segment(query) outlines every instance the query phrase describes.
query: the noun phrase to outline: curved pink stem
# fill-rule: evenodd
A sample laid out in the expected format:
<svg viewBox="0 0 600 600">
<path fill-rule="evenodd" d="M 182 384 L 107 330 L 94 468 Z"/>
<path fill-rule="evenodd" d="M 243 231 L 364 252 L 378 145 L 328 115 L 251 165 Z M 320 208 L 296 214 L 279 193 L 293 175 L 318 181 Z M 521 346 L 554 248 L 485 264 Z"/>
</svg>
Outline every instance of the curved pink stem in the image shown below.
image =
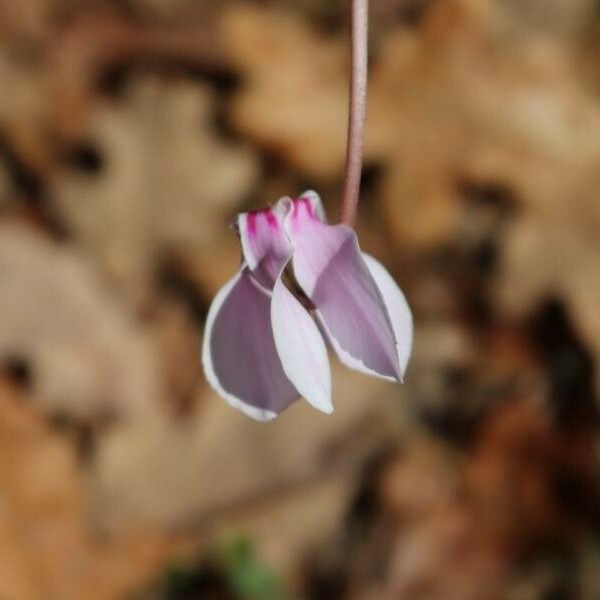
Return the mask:
<svg viewBox="0 0 600 600">
<path fill-rule="evenodd" d="M 363 157 L 363 144 L 366 113 L 367 77 L 368 63 L 368 0 L 351 0 L 351 58 L 350 99 L 345 179 L 340 208 L 340 222 L 353 226 L 355 221 L 359 196 Z"/>
</svg>

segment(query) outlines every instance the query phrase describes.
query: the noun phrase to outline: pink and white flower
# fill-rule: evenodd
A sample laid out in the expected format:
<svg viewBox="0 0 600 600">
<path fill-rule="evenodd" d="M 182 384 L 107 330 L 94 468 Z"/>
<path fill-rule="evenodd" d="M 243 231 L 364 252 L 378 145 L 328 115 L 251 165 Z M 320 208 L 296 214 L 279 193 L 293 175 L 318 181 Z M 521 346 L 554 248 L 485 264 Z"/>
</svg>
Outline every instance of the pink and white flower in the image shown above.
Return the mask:
<svg viewBox="0 0 600 600">
<path fill-rule="evenodd" d="M 404 296 L 386 269 L 374 258 L 361 252 L 353 229 L 344 224 L 328 225 L 317 193 L 307 192 L 295 200 L 283 197 L 274 208 L 238 215 L 237 226 L 244 257 L 240 270 L 219 292 L 209 309 L 203 345 L 203 365 L 209 383 L 229 403 L 253 418 L 264 421 L 274 418 L 300 396 L 325 413 L 333 412 L 330 369 L 324 336 L 342 363 L 350 368 L 392 381 L 401 381 L 410 355 L 412 340 L 412 316 Z M 298 285 L 290 287 L 285 282 L 291 279 Z"/>
</svg>

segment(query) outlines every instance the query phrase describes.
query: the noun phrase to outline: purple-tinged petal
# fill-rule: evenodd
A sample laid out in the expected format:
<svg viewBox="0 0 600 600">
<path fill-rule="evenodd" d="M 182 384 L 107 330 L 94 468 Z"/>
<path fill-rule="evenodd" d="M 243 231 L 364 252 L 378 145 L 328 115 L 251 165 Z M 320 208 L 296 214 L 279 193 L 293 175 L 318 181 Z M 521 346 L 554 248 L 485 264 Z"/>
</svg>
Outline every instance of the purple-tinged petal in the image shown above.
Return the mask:
<svg viewBox="0 0 600 600">
<path fill-rule="evenodd" d="M 317 326 L 308 312 L 288 289 L 280 278 L 274 287 L 271 305 L 271 318 L 276 347 L 285 373 L 301 395 L 315 408 L 330 415 L 334 411 L 331 399 L 331 377 L 326 346 Z"/>
<path fill-rule="evenodd" d="M 218 292 L 210 308 L 206 324 L 203 346 L 202 361 L 207 379 L 211 385 L 229 404 L 255 419 L 263 421 L 271 420 L 291 404 L 299 396 L 297 391 L 284 373 L 275 345 L 271 323 L 271 295 L 255 282 L 248 268 L 244 268 Z"/>
<path fill-rule="evenodd" d="M 403 293 L 390 274 L 382 264 L 370 255 L 363 253 L 363 257 L 379 289 L 392 325 L 397 345 L 397 353 L 402 374 L 404 375 L 411 353 L 413 338 L 413 322 L 411 310 Z"/>
<path fill-rule="evenodd" d="M 281 271 L 290 258 L 292 250 L 290 241 L 283 227 L 283 218 L 290 205 L 290 198 L 283 198 L 274 206 L 258 211 L 243 213 L 238 216 L 237 223 L 245 263 L 259 282 L 270 291 Z"/>
<path fill-rule="evenodd" d="M 323 223 L 318 196 L 310 194 L 294 201 L 293 207 L 286 217 L 286 228 L 294 246 L 293 265 L 295 276 L 302 289 L 316 307 L 316 314 L 333 348 L 342 362 L 353 369 L 390 380 L 401 380 L 402 371 L 398 356 L 393 326 L 380 291 L 364 260 L 354 231 L 345 225 L 330 226 Z"/>
<path fill-rule="evenodd" d="M 288 199 L 281 199 L 286 201 L 287 210 L 282 215 L 285 222 L 294 221 L 299 219 L 301 224 L 302 219 L 306 217 L 319 221 L 323 223 L 327 223 L 326 213 L 319 195 L 315 191 L 307 190 L 300 196 L 292 201 Z M 289 219 L 286 217 L 295 217 L 295 219 Z"/>
</svg>

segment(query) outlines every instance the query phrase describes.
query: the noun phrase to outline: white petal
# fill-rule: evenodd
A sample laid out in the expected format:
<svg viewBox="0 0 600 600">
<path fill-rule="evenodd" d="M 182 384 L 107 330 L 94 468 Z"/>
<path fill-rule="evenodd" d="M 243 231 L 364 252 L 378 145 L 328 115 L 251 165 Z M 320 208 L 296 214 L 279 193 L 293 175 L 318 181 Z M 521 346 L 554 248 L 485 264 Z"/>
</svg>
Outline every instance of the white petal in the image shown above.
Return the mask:
<svg viewBox="0 0 600 600">
<path fill-rule="evenodd" d="M 245 267 L 218 292 L 210 308 L 205 329 L 202 357 L 205 374 L 210 384 L 229 404 L 255 419 L 262 421 L 271 420 L 291 404 L 299 396 L 297 391 L 284 373 L 274 342 L 270 313 L 271 295 L 255 282 L 249 270 Z"/>
<path fill-rule="evenodd" d="M 245 262 L 258 281 L 270 291 L 284 266 L 288 261 L 292 251 L 291 244 L 283 225 L 283 221 L 286 211 L 292 206 L 289 199 L 283 198 L 273 207 L 269 207 L 261 210 L 238 215 L 237 223 Z"/>
<path fill-rule="evenodd" d="M 412 314 L 406 299 L 401 290 L 385 267 L 378 260 L 363 252 L 363 257 L 379 289 L 392 324 L 396 340 L 399 363 L 404 376 L 410 356 L 413 340 L 413 323 Z"/>
<path fill-rule="evenodd" d="M 286 287 L 280 277 L 275 284 L 271 306 L 271 315 L 275 344 L 285 373 L 301 395 L 315 408 L 329 415 L 333 412 L 331 397 L 331 376 L 326 346 L 316 325 L 309 313 Z"/>
<path fill-rule="evenodd" d="M 293 210 L 287 215 L 285 225 L 294 247 L 292 262 L 295 275 L 300 286 L 316 307 L 316 315 L 333 348 L 342 362 L 352 369 L 394 381 L 400 380 L 402 376 L 396 345 L 393 327 L 380 291 L 364 260 L 354 231 L 345 225 L 327 225 L 318 218 L 312 204 L 307 200 L 301 199 L 294 202 Z"/>
</svg>

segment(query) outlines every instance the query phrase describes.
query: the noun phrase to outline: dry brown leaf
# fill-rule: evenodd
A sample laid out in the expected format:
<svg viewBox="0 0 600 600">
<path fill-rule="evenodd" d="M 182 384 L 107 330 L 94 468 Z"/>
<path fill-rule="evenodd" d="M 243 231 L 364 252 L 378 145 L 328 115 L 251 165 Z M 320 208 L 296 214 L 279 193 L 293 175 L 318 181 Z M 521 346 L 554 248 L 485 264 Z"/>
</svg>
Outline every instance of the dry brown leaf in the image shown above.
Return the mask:
<svg viewBox="0 0 600 600">
<path fill-rule="evenodd" d="M 375 597 L 417 599 L 482 600 L 519 597 L 536 599 L 539 595 L 517 596 L 518 588 L 509 575 L 519 575 L 529 588 L 549 587 L 536 580 L 536 570 L 545 556 L 542 548 L 580 549 L 588 534 L 588 525 L 582 522 L 590 516 L 574 497 L 579 493 L 597 494 L 597 464 L 594 448 L 594 432 L 562 430 L 536 401 L 507 400 L 486 416 L 472 445 L 461 455 L 442 445 L 414 435 L 405 440 L 405 449 L 384 468 L 379 487 L 383 502 L 379 520 L 395 547 L 388 567 L 387 584 Z M 554 565 L 547 564 L 552 581 L 561 576 Z M 525 557 L 533 558 L 532 564 L 522 569 Z"/>
<path fill-rule="evenodd" d="M 198 19 L 204 17 L 213 12 L 215 8 L 223 4 L 222 0 L 204 0 L 200 3 L 195 0 L 129 0 L 132 9 L 145 16 L 150 16 L 155 19 L 160 19 L 164 21 L 172 20 L 179 23 L 184 19 Z"/>
<path fill-rule="evenodd" d="M 4 600 L 45 600 L 49 598 L 104 600 L 121 598 L 138 586 L 165 562 L 175 545 L 164 541 L 152 532 L 146 532 L 145 536 L 125 535 L 108 542 L 94 535 L 87 513 L 85 479 L 79 465 L 75 442 L 51 429 L 42 413 L 5 381 L 0 381 L 0 486 L 3 491 L 0 506 L 0 595 Z"/>
<path fill-rule="evenodd" d="M 340 369 L 335 370 L 334 400 L 337 412 L 331 417 L 325 417 L 300 401 L 275 421 L 266 425 L 251 421 L 227 405 L 213 393 L 204 392 L 196 413 L 185 419 L 146 418 L 104 434 L 99 443 L 93 478 L 99 524 L 111 530 L 148 522 L 186 531 L 212 525 L 220 518 L 251 514 L 332 477 L 352 480 L 366 456 L 397 434 L 400 421 L 397 408 L 390 397 L 394 389 L 387 383 L 369 379 Z"/>
<path fill-rule="evenodd" d="M 588 30 L 595 17 L 596 6 L 593 0 L 554 0 L 550 3 L 545 0 L 508 0 L 496 3 L 495 9 L 505 13 L 514 28 L 518 30 L 523 34 L 530 36 L 539 33 L 567 38 L 571 38 L 575 36 L 585 34 Z"/>
<path fill-rule="evenodd" d="M 594 463 L 593 444 L 579 431 L 577 437 L 561 435 L 547 413 L 533 403 L 512 401 L 500 406 L 485 419 L 479 430 L 476 443 L 470 454 L 464 473 L 466 491 L 482 532 L 515 557 L 539 546 L 540 541 L 558 541 L 565 548 L 570 546 L 578 534 L 576 510 L 560 495 L 559 487 L 561 479 L 569 477 L 570 485 L 580 487 L 594 494 L 593 476 L 589 481 L 589 465 Z"/>
<path fill-rule="evenodd" d="M 362 581 L 354 581 L 353 586 L 360 590 L 350 597 L 373 600 L 380 598 L 404 600 L 500 600 L 502 570 L 505 558 L 481 533 L 477 517 L 462 489 L 459 456 L 448 447 L 413 430 L 413 434 L 404 439 L 403 449 L 390 458 L 379 475 L 377 489 L 379 510 L 374 511 L 374 522 L 368 531 L 368 537 L 362 543 L 371 548 L 366 560 L 375 553 L 373 546 L 387 548 L 385 555 L 385 572 L 382 577 L 380 563 L 375 562 Z M 351 581 L 355 579 L 361 564 L 350 563 Z"/>
<path fill-rule="evenodd" d="M 571 205 L 564 206 L 564 219 L 558 216 L 547 218 L 534 209 L 525 210 L 508 232 L 505 242 L 505 250 L 498 279 L 495 298 L 501 311 L 513 315 L 523 315 L 529 313 L 535 306 L 548 297 L 556 297 L 564 301 L 574 322 L 577 333 L 594 352 L 596 356 L 600 350 L 600 319 L 597 308 L 600 301 L 600 245 L 596 231 L 600 225 L 600 217 L 585 218 L 586 208 L 593 209 L 597 203 L 596 195 L 585 198 L 573 193 Z M 582 219 L 580 223 L 567 223 L 576 216 Z M 594 189 L 600 191 L 600 185 Z"/>
<path fill-rule="evenodd" d="M 506 31 L 511 25 L 510 18 L 496 10 L 491 2 L 476 3 L 464 0 L 433 4 L 419 31 L 398 30 L 385 40 L 373 71 L 368 134 L 371 148 L 387 165 L 382 185 L 385 214 L 397 240 L 418 249 L 428 249 L 458 238 L 465 217 L 459 183 L 466 178 L 481 182 L 503 183 L 518 199 L 548 205 L 548 195 L 561 198 L 561 206 L 568 206 L 566 194 L 583 188 L 599 155 L 600 111 L 584 90 L 577 66 L 577 54 L 573 46 L 533 35 L 507 42 Z"/>
<path fill-rule="evenodd" d="M 11 0 L 0 0 L 0 78 L 3 84 L 0 100 L 0 129 L 21 161 L 35 172 L 46 177 L 52 174 L 57 162 L 55 142 L 79 142 L 89 114 L 101 96 L 98 83 L 117 66 L 143 60 L 166 61 L 205 70 L 211 70 L 224 66 L 223 55 L 209 20 L 199 17 L 168 24 L 141 18 L 136 19 L 99 2 L 89 10 L 78 11 L 73 0 L 31 0 L 17 7 Z"/>
<path fill-rule="evenodd" d="M 501 314 L 520 317 L 548 294 L 566 301 L 579 331 L 589 346 L 600 352 L 600 319 L 597 309 L 600 299 L 600 249 L 597 232 L 600 216 L 597 199 L 600 192 L 600 106 L 587 87 L 580 67 L 576 25 L 589 7 L 586 3 L 560 3 L 560 11 L 574 10 L 570 35 L 527 35 L 515 33 L 519 12 L 487 2 L 479 3 L 457 0 L 433 5 L 421 29 L 415 33 L 400 31 L 391 34 L 384 44 L 373 72 L 368 133 L 373 147 L 387 166 L 381 185 L 386 220 L 399 244 L 424 251 L 461 238 L 472 215 L 462 198 L 459 183 L 464 180 L 503 185 L 520 211 L 508 228 L 500 252 L 501 266 L 493 299 Z M 513 31 L 510 44 L 506 39 L 506 31 Z"/>
<path fill-rule="evenodd" d="M 446 446 L 419 434 L 414 434 L 405 440 L 405 446 L 399 457 L 395 459 L 384 469 L 380 482 L 380 492 L 384 510 L 401 514 L 402 521 L 409 522 L 417 521 L 428 515 L 440 502 L 449 500 L 456 491 L 458 482 L 456 459 Z"/>
<path fill-rule="evenodd" d="M 40 98 L 41 84 L 45 80 L 36 65 L 10 54 L 5 47 L 0 49 L 0 76 L 3 82 L 3 91 L 0 101 L 0 121 L 5 128 L 9 123 L 29 120 L 40 122 L 44 109 L 43 95 Z"/>
<path fill-rule="evenodd" d="M 0 159 L 0 210 L 8 206 L 11 200 L 12 193 L 12 183 L 7 169 L 4 164 Z"/>
<path fill-rule="evenodd" d="M 314 548 L 321 549 L 325 540 L 334 538 L 344 526 L 347 513 L 349 500 L 355 492 L 356 484 L 356 475 L 343 468 L 339 473 L 333 473 L 328 477 L 292 491 L 281 498 L 257 505 L 255 509 L 250 511 L 241 511 L 230 516 L 217 525 L 212 533 L 218 539 L 226 539 L 232 532 L 241 531 L 252 540 L 258 556 L 285 581 L 292 587 L 300 585 L 299 561 Z M 298 589 L 298 597 L 303 593 Z"/>
<path fill-rule="evenodd" d="M 39 61 L 29 59 L 9 51 L 9 47 L 0 45 L 0 81 L 2 81 L 2 94 L 0 94 L 0 130 L 6 142 L 17 157 L 33 171 L 39 174 L 48 175 L 50 163 L 54 160 L 50 157 L 47 141 L 44 137 L 44 129 L 47 125 L 48 107 L 45 100 L 47 96 L 47 75 Z"/>
<path fill-rule="evenodd" d="M 121 12 L 101 5 L 94 10 L 80 12 L 63 27 L 55 31 L 52 43 L 46 53 L 51 99 L 48 107 L 51 112 L 48 126 L 59 136 L 67 141 L 78 140 L 89 112 L 96 102 L 98 94 L 98 81 L 116 66 L 149 60 L 166 61 L 199 69 L 208 70 L 224 66 L 223 52 L 215 35 L 211 20 L 198 14 L 194 17 L 181 18 L 177 23 L 166 24 L 157 19 L 128 17 Z"/>
<path fill-rule="evenodd" d="M 212 97 L 205 87 L 185 82 L 167 82 L 151 78 L 135 81 L 128 90 L 125 100 L 118 105 L 107 105 L 95 111 L 90 124 L 90 139 L 100 152 L 105 165 L 98 175 L 67 173 L 57 185 L 56 194 L 57 202 L 79 242 L 136 300 L 147 298 L 156 264 L 165 252 L 181 253 L 193 261 L 213 261 L 213 244 L 223 236 L 233 235 L 226 228 L 229 219 L 257 179 L 257 162 L 249 150 L 221 141 L 210 123 L 213 105 Z"/>
<path fill-rule="evenodd" d="M 195 401 L 198 387 L 203 378 L 199 363 L 199 354 L 200 334 L 199 327 L 194 323 L 189 311 L 181 302 L 164 300 L 154 315 L 152 326 L 161 351 L 161 362 L 164 368 L 167 391 L 166 395 L 175 412 L 180 415 L 185 415 L 190 412 Z"/>
<path fill-rule="evenodd" d="M 38 41 L 42 41 L 48 36 L 52 29 L 54 19 L 64 10 L 74 5 L 74 0 L 29 0 L 23 3 L 16 3 L 11 0 L 0 0 L 0 36 L 4 36 Z"/>
<path fill-rule="evenodd" d="M 207 252 L 203 252 L 196 256 L 188 255 L 180 260 L 182 269 L 191 282 L 196 282 L 201 289 L 206 300 L 210 301 L 225 283 L 239 268 L 241 257 L 241 250 L 238 236 L 222 221 L 219 225 L 220 236 L 215 229 L 215 235 Z"/>
<path fill-rule="evenodd" d="M 71 418 L 87 420 L 114 415 L 132 416 L 146 413 L 160 402 L 162 381 L 157 354 L 151 339 L 122 308 L 105 288 L 96 273 L 84 262 L 65 249 L 50 242 L 21 226 L 2 224 L 0 231 L 0 360 L 22 360 L 31 368 L 33 379 L 33 397 L 47 412 L 65 414 Z"/>
<path fill-rule="evenodd" d="M 237 5 L 224 11 L 223 24 L 224 45 L 233 63 L 243 74 L 243 87 L 232 103 L 230 117 L 234 127 L 289 164 L 299 169 L 305 174 L 318 179 L 335 177 L 340 174 L 344 163 L 347 114 L 347 43 L 343 37 L 328 37 L 319 33 L 295 13 L 254 7 L 247 5 Z"/>
<path fill-rule="evenodd" d="M 414 524 L 404 536 L 400 536 L 392 557 L 389 580 L 382 597 L 406 600 L 501 600 L 502 596 L 503 556 L 488 546 L 478 533 L 478 524 L 471 514 L 457 503 L 445 504 L 441 503 L 426 519 Z"/>
</svg>

